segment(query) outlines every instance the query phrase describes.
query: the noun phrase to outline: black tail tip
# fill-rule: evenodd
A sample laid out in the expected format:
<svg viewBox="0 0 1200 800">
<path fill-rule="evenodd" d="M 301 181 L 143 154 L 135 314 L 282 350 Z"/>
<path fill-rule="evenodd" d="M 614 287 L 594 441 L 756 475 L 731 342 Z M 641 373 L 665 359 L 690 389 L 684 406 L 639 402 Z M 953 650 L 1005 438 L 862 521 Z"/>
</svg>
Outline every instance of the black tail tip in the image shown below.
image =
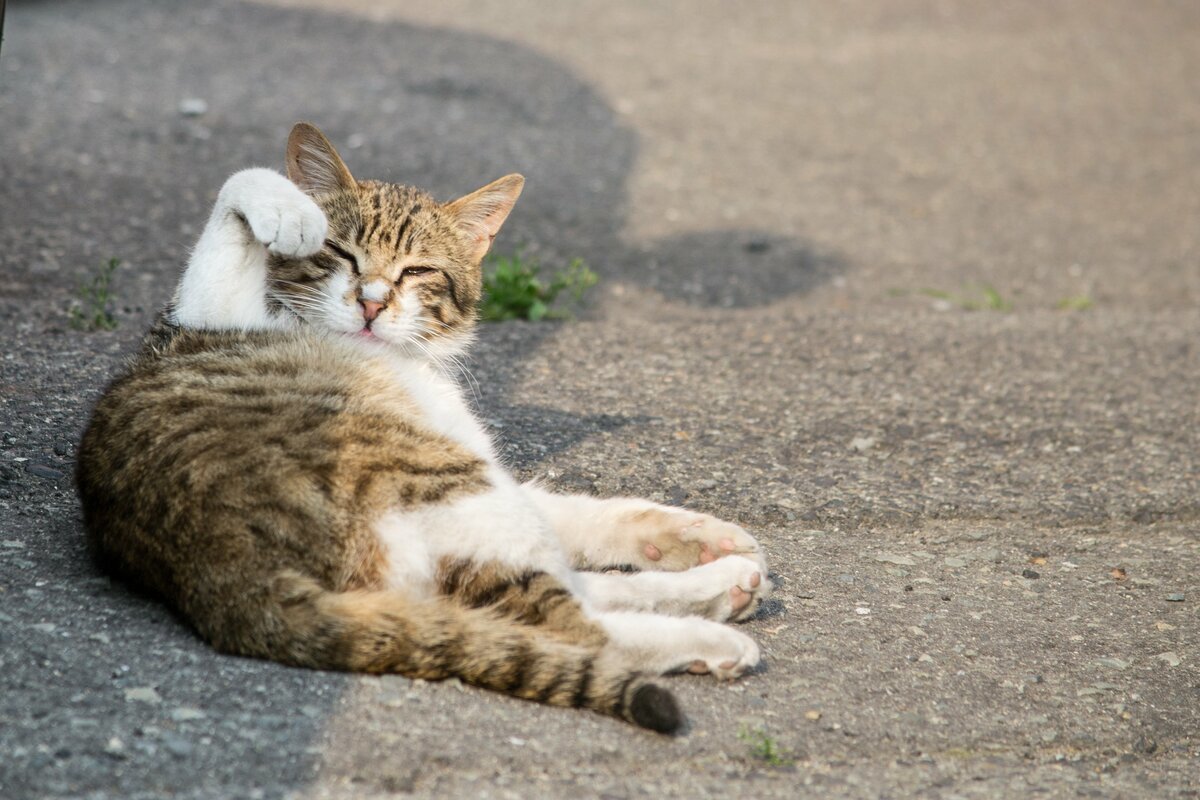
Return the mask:
<svg viewBox="0 0 1200 800">
<path fill-rule="evenodd" d="M 640 726 L 663 734 L 673 734 L 683 726 L 683 715 L 673 694 L 661 687 L 653 684 L 645 684 L 635 691 L 630 704 L 630 714 L 634 722 Z"/>
</svg>

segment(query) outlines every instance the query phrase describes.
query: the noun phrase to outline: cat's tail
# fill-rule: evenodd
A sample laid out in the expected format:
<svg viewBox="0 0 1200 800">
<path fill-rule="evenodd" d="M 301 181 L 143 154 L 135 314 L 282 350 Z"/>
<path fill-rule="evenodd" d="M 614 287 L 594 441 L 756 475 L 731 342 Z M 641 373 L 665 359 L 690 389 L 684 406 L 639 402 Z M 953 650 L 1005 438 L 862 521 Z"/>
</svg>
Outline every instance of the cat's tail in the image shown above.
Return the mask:
<svg viewBox="0 0 1200 800">
<path fill-rule="evenodd" d="M 572 645 L 481 608 L 469 608 L 443 597 L 417 600 L 397 591 L 330 592 L 296 573 L 286 573 L 276 580 L 266 616 L 256 625 L 217 626 L 224 630 L 202 630 L 219 649 L 268 658 L 310 668 L 397 674 L 436 681 L 453 677 L 478 686 L 553 705 L 589 708 L 662 733 L 674 733 L 683 725 L 683 716 L 672 693 L 650 681 L 646 675 L 628 670 L 602 646 Z M 241 632 L 234 638 L 227 635 L 232 629 Z"/>
</svg>

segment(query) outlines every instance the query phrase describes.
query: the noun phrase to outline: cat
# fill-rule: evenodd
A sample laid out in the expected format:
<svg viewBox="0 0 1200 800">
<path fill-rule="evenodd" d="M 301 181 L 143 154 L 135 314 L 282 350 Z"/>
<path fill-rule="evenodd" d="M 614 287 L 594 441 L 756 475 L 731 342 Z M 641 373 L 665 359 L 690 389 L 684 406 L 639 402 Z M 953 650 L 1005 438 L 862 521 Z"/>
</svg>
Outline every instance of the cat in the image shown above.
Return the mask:
<svg viewBox="0 0 1200 800">
<path fill-rule="evenodd" d="M 445 205 L 417 188 L 354 178 L 328 139 L 311 124 L 299 123 L 291 131 L 286 150 L 287 177 L 261 167 L 235 173 L 224 185 L 173 296 L 132 360 L 99 399 L 80 445 L 76 477 L 91 551 L 106 570 L 169 604 L 217 650 L 311 668 L 399 674 L 433 680 L 456 676 L 465 682 L 553 705 L 584 707 L 669 734 L 685 723 L 675 696 L 651 678 L 680 670 L 734 679 L 760 662 L 754 640 L 724 623 L 752 616 L 771 589 L 763 549 L 744 529 L 713 517 L 638 499 L 561 495 L 511 477 L 446 366 L 463 353 L 472 336 L 482 289 L 481 262 L 525 183 L 514 173 Z M 602 571 L 621 564 L 639 571 Z"/>
</svg>

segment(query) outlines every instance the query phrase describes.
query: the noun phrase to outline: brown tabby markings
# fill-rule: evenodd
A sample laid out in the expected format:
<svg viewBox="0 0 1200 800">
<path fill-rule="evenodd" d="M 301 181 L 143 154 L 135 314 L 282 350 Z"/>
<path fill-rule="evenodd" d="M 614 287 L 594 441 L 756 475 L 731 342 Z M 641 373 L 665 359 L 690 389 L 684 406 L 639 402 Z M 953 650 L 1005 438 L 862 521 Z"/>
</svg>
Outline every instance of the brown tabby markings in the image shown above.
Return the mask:
<svg viewBox="0 0 1200 800">
<path fill-rule="evenodd" d="M 99 405 L 80 452 L 79 481 L 95 552 L 112 571 L 173 603 L 218 649 L 306 666 L 404 674 L 433 680 L 453 676 L 525 698 L 561 705 L 584 706 L 628 717 L 633 695 L 648 684 L 644 677 L 599 662 L 606 636 L 555 578 L 540 572 L 515 573 L 499 565 L 443 560 L 437 575 L 438 589 L 450 602 L 412 600 L 402 592 L 383 589 L 384 560 L 368 523 L 387 507 L 441 502 L 488 487 L 482 463 L 453 443 L 404 423 L 395 401 L 368 377 L 371 366 L 315 350 L 303 336 L 176 330 L 160 322 L 128 374 L 115 381 Z"/>
<path fill-rule="evenodd" d="M 440 592 L 456 598 L 471 608 L 491 608 L 503 617 L 528 625 L 545 626 L 548 632 L 564 636 L 571 641 L 602 646 L 608 639 L 601 627 L 584 615 L 579 602 L 560 581 L 544 572 L 532 570 L 518 572 L 499 564 L 447 558 L 442 560 L 435 579 Z"/>
<path fill-rule="evenodd" d="M 420 337 L 425 340 L 464 333 L 474 325 L 483 286 L 479 260 L 487 249 L 479 250 L 477 239 L 464 230 L 459 216 L 475 194 L 442 206 L 426 192 L 412 187 L 372 181 L 356 181 L 339 158 L 317 182 L 305 174 L 304 156 L 333 146 L 313 127 L 300 125 L 293 133 L 288 152 L 288 174 L 297 184 L 315 183 L 309 190 L 325 212 L 329 227 L 326 250 L 306 260 L 289 261 L 273 255 L 271 259 L 272 294 L 306 298 L 309 288 L 348 264 L 362 286 L 379 280 L 391 287 L 382 300 L 385 309 L 396 301 L 396 293 L 414 290 L 423 308 L 434 321 L 435 327 Z M 357 288 L 352 286 L 345 299 L 353 303 Z M 405 269 L 428 270 L 419 274 L 406 274 Z"/>
<path fill-rule="evenodd" d="M 481 282 L 477 269 L 459 269 L 467 251 L 451 221 L 428 194 L 410 187 L 364 181 L 350 188 L 321 197 L 329 224 L 328 241 L 353 259 L 348 263 L 362 284 L 381 279 L 392 287 L 383 300 L 385 308 L 394 303 L 396 290 L 415 288 L 421 304 L 442 328 L 422 338 L 474 323 L 474 310 L 480 298 Z M 305 287 L 319 283 L 344 266 L 335 251 L 319 253 L 308 260 L 286 260 L 274 255 L 271 264 L 274 294 L 304 297 Z M 437 265 L 438 271 L 420 275 L 404 275 L 402 265 L 417 267 Z"/>
<path fill-rule="evenodd" d="M 395 385 L 389 363 L 340 335 L 301 325 L 295 332 L 182 329 L 163 319 L 146 335 L 141 351 L 101 397 L 81 443 L 76 476 L 92 551 L 108 570 L 170 603 L 217 649 L 312 668 L 398 673 L 428 679 L 451 677 L 545 703 L 594 708 L 660 731 L 675 731 L 682 721 L 672 695 L 630 670 L 565 586 L 543 571 L 520 572 L 492 563 L 445 559 L 437 566 L 437 595 L 421 599 L 387 586 L 388 564 L 373 525 L 385 511 L 447 503 L 490 490 L 486 462 L 456 442 L 421 425 L 418 409 Z M 288 148 L 288 176 L 320 205 L 330 225 L 325 249 L 307 258 L 268 257 L 269 297 L 292 297 L 300 306 L 334 276 L 351 275 L 346 301 L 353 307 L 364 286 L 386 283 L 385 309 L 411 290 L 438 326 L 423 337 L 462 337 L 473 327 L 481 289 L 480 260 L 521 187 L 520 176 L 511 176 L 444 206 L 419 189 L 354 179 L 317 129 L 302 123 L 294 129 Z M 272 311 L 289 315 L 288 305 L 275 299 Z M 262 247 L 247 231 L 248 247 Z"/>
<path fill-rule="evenodd" d="M 250 560 L 247 570 L 269 562 L 311 573 L 330 591 L 379 587 L 386 566 L 369 524 L 388 508 L 438 502 L 487 488 L 483 462 L 453 442 L 414 427 L 405 419 L 406 403 L 386 381 L 371 377 L 372 366 L 349 351 L 320 350 L 302 335 L 169 330 L 162 326 L 125 377 L 116 380 L 99 406 L 84 443 L 86 460 L 80 463 L 92 483 L 100 476 L 119 476 L 132 504 L 122 509 L 125 523 L 138 526 L 137 537 L 186 545 L 186 558 L 150 566 L 139 559 L 129 565 L 145 576 L 163 576 L 175 586 L 174 574 L 203 559 L 197 547 L 233 563 L 223 547 L 236 544 Z M 173 491 L 160 491 L 164 480 Z"/>
</svg>

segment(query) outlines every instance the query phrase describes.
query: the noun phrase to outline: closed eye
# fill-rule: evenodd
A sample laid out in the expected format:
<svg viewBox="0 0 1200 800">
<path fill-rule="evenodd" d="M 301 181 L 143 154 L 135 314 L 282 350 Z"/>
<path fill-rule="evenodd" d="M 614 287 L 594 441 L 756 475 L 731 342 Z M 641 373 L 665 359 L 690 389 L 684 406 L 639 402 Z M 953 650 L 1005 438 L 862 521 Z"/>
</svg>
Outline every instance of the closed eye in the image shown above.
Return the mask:
<svg viewBox="0 0 1200 800">
<path fill-rule="evenodd" d="M 409 276 L 416 276 L 431 273 L 435 271 L 432 267 L 421 267 L 408 267 L 403 269 L 401 273 L 401 278 Z"/>
<path fill-rule="evenodd" d="M 325 244 L 327 248 L 351 265 L 354 274 L 359 275 L 359 265 L 357 259 L 353 254 L 341 247 L 331 240 L 327 240 Z"/>
</svg>

